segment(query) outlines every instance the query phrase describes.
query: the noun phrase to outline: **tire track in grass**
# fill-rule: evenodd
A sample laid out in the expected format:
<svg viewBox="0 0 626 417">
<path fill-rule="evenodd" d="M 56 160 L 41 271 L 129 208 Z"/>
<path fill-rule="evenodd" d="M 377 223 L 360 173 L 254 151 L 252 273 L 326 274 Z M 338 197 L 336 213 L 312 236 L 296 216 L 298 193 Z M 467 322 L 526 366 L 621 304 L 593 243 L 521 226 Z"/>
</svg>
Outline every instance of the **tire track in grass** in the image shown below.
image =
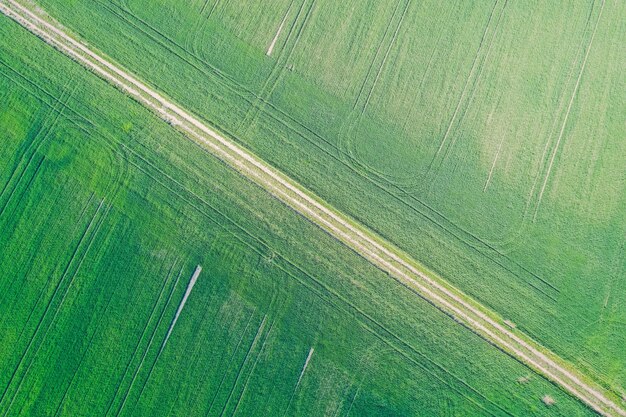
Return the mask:
<svg viewBox="0 0 626 417">
<path fill-rule="evenodd" d="M 239 339 L 228 361 L 227 361 L 225 369 L 220 380 L 220 382 L 215 390 L 214 394 L 206 412 L 204 416 L 208 416 L 213 407 L 214 404 L 225 381 L 232 364 L 233 364 L 236 354 L 244 339 L 255 312 L 253 311 L 248 318 L 248 319 Z M 223 359 L 223 354 L 222 356 L 220 359 Z M 225 351 L 222 353 L 226 353 Z"/>
<path fill-rule="evenodd" d="M 40 101 L 43 104 L 49 107 L 57 107 L 58 104 L 59 111 L 68 112 L 78 116 L 88 122 L 90 121 L 86 117 L 79 114 L 62 100 L 53 93 L 47 90 L 43 87 L 11 67 L 0 58 L 0 73 L 24 90 L 33 97 Z M 2 67 L 6 68 L 19 78 L 18 81 L 14 78 L 2 71 Z M 34 88 L 38 92 L 43 94 L 51 102 L 49 102 L 31 89 L 29 86 Z M 22 82 L 19 81 L 20 80 L 24 81 L 26 85 Z"/>
<path fill-rule="evenodd" d="M 451 145 L 447 147 L 442 158 L 439 157 L 445 146 L 452 131 L 454 126 L 459 124 L 456 119 L 459 114 L 463 117 L 469 104 L 469 100 L 465 100 L 466 95 L 469 91 L 473 98 L 474 88 L 481 73 L 497 31 L 498 27 L 507 4 L 508 0 L 504 0 L 504 4 L 497 15 L 495 27 L 491 29 L 498 6 L 502 1 L 496 0 L 492 8 L 476 52 L 473 59 L 470 71 L 465 81 L 464 86 L 458 100 L 445 132 L 433 157 L 427 171 L 428 174 L 439 168 L 445 159 L 447 152 Z M 487 53 L 482 54 L 484 48 L 487 43 Z M 462 111 L 462 107 L 465 102 L 465 107 Z M 473 75 L 478 71 L 477 76 Z M 489 33 L 492 36 L 488 37 Z"/>
<path fill-rule="evenodd" d="M 96 327 L 96 330 L 92 333 L 87 342 L 87 346 L 82 353 L 79 360 L 77 365 L 72 374 L 72 376 L 67 386 L 63 392 L 63 394 L 56 408 L 54 413 L 54 417 L 58 417 L 62 412 L 62 408 L 66 401 L 68 394 L 74 383 L 76 377 L 82 365 L 84 360 L 92 345 L 96 335 L 101 327 L 102 319 Z M 113 297 L 111 296 L 107 302 L 107 306 L 104 312 L 105 313 Z M 22 415 L 21 411 L 18 415 Z"/>
<path fill-rule="evenodd" d="M 0 102 L 5 103 L 10 103 L 12 93 L 10 89 L 5 87 L 7 86 L 3 84 L 0 84 L 1 88 L 0 89 Z"/>
<path fill-rule="evenodd" d="M 373 58 L 368 67 L 368 70 L 359 90 L 353 105 L 352 110 L 355 111 L 361 106 L 359 105 L 364 91 L 366 87 L 371 74 L 380 53 L 383 48 L 384 48 L 385 40 L 389 31 L 393 24 L 396 15 L 404 0 L 399 0 L 396 4 L 391 17 L 384 31 Z M 381 66 L 379 64 L 379 69 Z M 408 2 L 407 5 L 408 8 Z"/>
<path fill-rule="evenodd" d="M 386 61 L 395 42 L 410 4 L 410 0 L 399 0 L 396 4 L 375 52 L 354 102 L 353 106 L 341 126 L 338 138 L 337 150 L 339 150 L 342 163 L 354 171 L 366 176 L 368 172 L 377 172 L 374 168 L 365 163 L 357 154 L 357 150 L 354 145 L 354 139 L 357 135 L 357 129 L 363 117 Z"/>
<path fill-rule="evenodd" d="M 103 213 L 88 242 L 87 247 L 73 273 L 66 288 L 62 298 L 48 327 L 42 337 L 37 349 L 33 355 L 30 363 L 23 374 L 22 379 L 14 395 L 14 399 L 17 398 L 21 385 L 24 381 L 39 352 L 44 345 L 44 342 L 56 319 L 61 311 L 62 307 L 78 273 L 92 246 L 95 241 L 99 231 L 102 225 L 105 221 L 112 206 L 108 206 Z M 13 400 L 9 406 L 10 409 Z"/>
<path fill-rule="evenodd" d="M 178 307 L 174 317 L 168 329 L 168 331 L 154 360 L 147 375 L 144 379 L 141 389 L 134 402 L 133 409 L 136 407 L 151 377 L 157 363 L 162 353 L 171 334 L 190 293 L 194 286 L 203 268 L 198 264 L 189 282 L 184 295 Z"/>
<path fill-rule="evenodd" d="M 46 302 L 45 295 L 49 293 L 50 285 L 54 275 L 49 273 L 47 279 L 42 280 L 38 294 L 25 320 L 21 321 L 22 325 L 18 335 L 12 345 L 12 352 L 14 353 L 3 365 L 1 370 L 3 391 L 8 388 L 11 381 L 15 377 L 20 361 L 24 361 L 24 353 L 27 345 L 31 343 L 34 332 L 33 326 L 37 326 L 41 319 L 41 311 L 40 304 L 45 309 Z M 22 281 L 22 287 L 12 292 L 14 284 L 17 280 L 10 280 L 12 281 L 9 287 L 0 289 L 1 298 L 0 299 L 0 305 L 5 306 L 9 306 L 16 300 L 21 298 L 20 292 L 28 280 L 25 278 Z M 0 323 L 0 325 L 3 329 L 7 323 L 9 327 L 15 327 L 19 318 L 6 313 Z M 76 224 L 72 232 L 72 236 L 80 229 L 83 222 L 83 215 L 86 208 L 90 206 L 91 198 L 83 208 L 83 212 L 76 220 Z M 33 261 L 35 254 L 28 259 L 31 264 L 28 270 L 21 274 L 22 278 L 31 276 L 30 273 L 35 266 Z M 56 262 L 52 270 L 56 270 L 60 267 L 62 260 Z M 58 202 L 61 198 L 60 194 L 55 201 L 49 207 L 56 207 Z M 44 253 L 40 250 L 40 246 L 37 246 L 34 253 Z M 15 294 L 11 299 L 7 298 L 11 294 Z M 48 202 L 42 201 L 43 205 Z M 34 231 L 35 237 L 38 232 Z M 21 354 L 17 353 L 21 350 Z"/>
<path fill-rule="evenodd" d="M 41 289 L 40 289 L 36 300 L 28 315 L 16 340 L 20 342 L 24 336 L 35 313 L 46 292 L 46 290 L 52 276 L 47 279 L 46 285 L 42 285 Z M 92 193 L 81 211 L 81 212 L 76 221 L 77 225 L 80 224 L 87 209 L 91 204 L 94 194 Z M 6 297 L 10 292 L 12 288 L 12 284 L 9 288 L 0 290 L 2 297 L 0 300 L 0 305 L 6 305 L 7 302 Z M 30 276 L 30 272 L 34 265 L 31 265 L 30 269 L 23 275 L 26 277 Z M 0 324 L 4 325 L 5 321 L 3 319 Z M 57 202 L 62 198 L 59 196 L 56 201 Z M 74 230 L 78 229 L 78 225 Z M 34 256 L 29 259 L 34 259 Z M 52 205 L 56 207 L 56 204 Z"/>
<path fill-rule="evenodd" d="M 618 246 L 617 252 L 613 256 L 611 273 L 606 286 L 606 294 L 603 301 L 603 309 L 606 310 L 609 304 L 613 290 L 620 278 L 626 276 L 626 241 L 622 241 Z M 603 310 L 602 315 L 606 314 Z M 626 394 L 622 395 L 626 396 Z"/>
<path fill-rule="evenodd" d="M 626 416 L 626 411 L 614 402 L 617 396 L 582 375 L 571 366 L 520 332 L 507 329 L 497 314 L 481 305 L 438 277 L 425 272 L 407 255 L 363 226 L 330 208 L 286 176 L 232 142 L 224 138 L 194 117 L 141 82 L 76 41 L 56 26 L 43 20 L 13 0 L 1 0 L 0 10 L 26 28 L 144 104 L 191 138 L 207 146 L 212 153 L 338 240 L 403 285 L 487 341 L 557 384 L 600 414 Z"/>
<path fill-rule="evenodd" d="M 345 387 L 342 391 L 337 397 L 336 402 L 337 402 L 337 406 L 335 410 L 332 414 L 332 417 L 338 417 L 344 407 L 346 399 L 351 393 L 352 384 L 351 383 L 347 383 Z"/>
<path fill-rule="evenodd" d="M 20 207 L 24 198 L 29 192 L 34 181 L 37 179 L 46 157 L 40 154 L 39 158 L 35 158 L 36 152 L 29 159 L 27 168 L 30 167 L 33 160 L 37 160 L 32 171 L 33 171 L 28 178 L 21 190 L 17 186 L 21 182 L 23 182 L 23 177 L 26 171 L 23 171 L 18 180 L 18 182 L 11 192 L 5 206 L 0 211 L 0 228 L 5 229 L 4 232 L 10 235 L 11 231 L 7 231 L 7 223 L 12 221 L 16 217 L 14 216 Z M 8 212 L 5 209 L 13 202 L 15 194 L 19 195 L 8 215 L 2 216 Z"/>
<path fill-rule="evenodd" d="M 36 143 L 40 141 L 40 136 L 46 136 L 47 124 L 48 119 L 55 114 L 56 106 L 54 107 L 48 107 L 48 111 L 39 119 L 37 119 L 38 126 L 36 128 L 36 132 L 32 135 L 32 139 L 27 142 L 24 140 L 21 144 L 20 149 L 16 150 L 18 154 L 15 157 L 16 161 L 7 180 L 0 191 L 0 200 L 1 202 L 7 190 L 14 181 L 16 174 L 19 171 L 18 177 L 23 176 L 23 172 L 28 166 L 28 162 L 23 170 L 19 170 L 20 166 L 24 160 L 30 153 L 29 151 L 34 147 Z M 61 92 L 61 96 L 65 95 L 65 90 Z M 8 95 L 11 89 L 7 89 L 6 94 Z M 12 81 L 10 77 L 6 77 Z M 19 177 L 17 180 L 19 184 Z M 7 203 L 5 201 L 4 207 Z"/>
<path fill-rule="evenodd" d="M 600 21 L 605 4 L 605 0 L 602 0 L 590 40 L 586 48 L 586 51 L 578 75 L 572 94 L 570 98 L 563 122 L 561 126 L 557 140 L 551 155 L 549 163 L 540 192 L 539 191 L 538 199 L 533 217 L 533 221 L 535 221 L 539 210 L 546 187 L 550 177 L 553 165 L 561 143 L 573 104 L 577 95 L 580 84 L 586 65 Z"/>
<path fill-rule="evenodd" d="M 483 188 L 483 192 L 487 192 L 486 191 L 491 181 L 495 167 L 499 158 L 506 137 L 507 136 L 503 135 L 498 146 L 496 153 L 492 162 L 491 167 L 489 171 L 488 176 L 485 183 Z"/>
<path fill-rule="evenodd" d="M 176 279 L 170 290 L 169 294 L 160 314 L 157 322 L 153 329 L 148 343 L 143 353 L 139 363 L 133 374 L 132 378 L 119 407 L 115 415 L 119 417 L 123 411 L 130 393 L 139 374 L 156 336 L 157 333 L 175 291 L 183 270 L 181 269 L 177 275 Z M 105 415 L 108 415 L 108 410 Z"/>
<path fill-rule="evenodd" d="M 221 15 L 222 11 L 228 7 L 230 3 L 230 0 L 223 0 L 223 3 L 222 0 L 217 0 L 217 3 L 216 3 L 214 8 L 212 8 L 211 13 L 212 15 L 218 5 L 218 3 L 221 3 L 220 8 L 220 13 L 217 15 Z"/>
<path fill-rule="evenodd" d="M 571 64 L 571 68 L 568 74 L 567 79 L 564 83 L 564 88 L 557 106 L 551 127 L 548 131 L 546 140 L 543 151 L 537 171 L 534 177 L 533 184 L 527 196 L 521 223 L 517 230 L 511 234 L 506 241 L 500 243 L 500 247 L 510 246 L 520 241 L 520 238 L 530 225 L 536 221 L 537 212 L 539 208 L 537 202 L 538 201 L 537 188 L 540 180 L 543 174 L 545 180 L 545 165 L 547 156 L 551 147 L 551 138 L 557 128 L 558 123 L 560 119 L 559 115 L 564 109 L 566 98 L 566 90 L 575 73 L 576 65 L 585 50 L 585 36 L 590 26 L 593 19 L 593 13 L 596 8 L 597 1 L 593 0 L 590 7 L 578 48 L 579 52 L 575 56 Z M 572 308 L 561 306 L 560 308 L 567 311 L 575 313 Z M 532 217 L 529 213 L 534 205 L 535 210 Z M 580 318 L 586 321 L 587 325 L 592 324 L 588 319 Z M 535 289 L 539 290 L 536 286 L 532 285 Z M 552 146 L 553 151 L 555 146 Z"/>
<path fill-rule="evenodd" d="M 205 309 L 202 318 L 198 321 L 197 326 L 193 331 L 194 337 L 193 342 L 195 343 L 193 351 L 189 358 L 193 358 L 186 366 L 185 371 L 185 375 L 180 378 L 181 381 L 186 381 L 190 379 L 192 374 L 195 369 L 200 369 L 202 374 L 201 381 L 208 381 L 207 368 L 210 362 L 204 360 L 202 364 L 199 364 L 201 357 L 204 359 L 209 356 L 204 355 L 205 349 L 208 350 L 214 346 L 197 342 L 199 338 L 207 336 L 201 334 L 205 325 L 210 330 L 217 326 L 217 323 L 224 323 L 224 315 L 219 313 L 222 312 L 218 306 L 213 312 L 212 308 L 220 302 L 214 299 L 220 297 L 214 292 L 206 302 L 209 307 Z M 184 388 L 183 384 L 177 384 L 175 401 L 172 401 L 168 411 L 164 416 L 170 417 L 175 409 L 177 409 Z M 211 333 L 210 338 L 214 340 L 220 340 L 217 332 Z M 197 403 L 197 401 L 188 402 L 189 405 Z M 202 389 L 198 389 L 194 391 L 199 394 Z M 221 364 L 221 358 L 215 362 Z M 209 312 L 214 313 L 209 318 Z"/>
<path fill-rule="evenodd" d="M 64 270 L 64 274 L 56 285 L 52 297 L 48 301 L 42 315 L 38 321 L 33 334 L 30 338 L 26 348 L 22 354 L 18 363 L 14 370 L 10 379 L 3 391 L 3 393 L 0 399 L 0 405 L 12 381 L 16 374 L 35 339 L 43 322 L 45 316 L 50 308 L 54 298 L 61 284 L 61 281 L 65 276 L 69 267 L 69 263 Z M 84 230 L 74 251 L 74 257 L 77 250 L 85 236 L 86 231 Z M 40 300 L 45 293 L 47 288 L 42 288 L 39 298 Z M 28 321 L 27 321 L 20 335 L 20 339 L 28 325 Z M 46 286 L 50 284 L 53 274 L 51 274 Z M 84 210 L 89 206 L 89 202 L 87 203 Z M 32 316 L 33 312 L 32 310 L 28 318 Z M 79 223 L 82 218 L 82 213 L 81 216 L 78 220 Z"/>
<path fill-rule="evenodd" d="M 365 113 L 371 98 L 372 94 L 375 89 L 381 74 L 389 55 L 394 45 L 411 2 L 407 0 L 404 8 L 397 25 L 393 35 L 390 41 L 385 54 L 378 68 L 377 72 L 362 109 L 361 110 L 361 114 Z"/>
<path fill-rule="evenodd" d="M 486 66 L 488 65 L 493 45 L 501 25 L 502 19 L 505 13 L 508 4 L 508 0 L 504 0 L 504 3 L 501 9 L 494 27 L 492 35 L 489 40 L 489 43 L 483 59 L 482 58 L 478 72 L 472 84 L 471 92 L 456 124 L 458 130 L 462 126 L 468 111 L 472 104 L 479 85 L 482 80 L 482 75 Z M 458 135 L 454 135 L 444 153 L 441 161 L 439 167 L 447 160 L 450 153 L 454 147 L 459 137 Z"/>
<path fill-rule="evenodd" d="M 124 9 L 117 5 L 108 3 L 102 0 L 94 0 L 101 8 L 109 13 L 114 18 L 136 30 L 136 31 L 167 51 L 205 76 L 213 80 L 235 94 L 240 98 L 250 103 L 251 99 L 252 91 L 236 81 L 237 80 L 233 77 L 220 70 L 198 54 L 197 51 L 190 50 L 157 28 L 128 9 Z"/>
<path fill-rule="evenodd" d="M 472 77 L 478 65 L 480 54 L 485 43 L 489 32 L 494 15 L 500 0 L 496 0 L 491 10 L 480 40 L 479 45 L 473 59 L 469 74 L 466 78 L 461 94 L 458 100 L 443 137 L 435 154 L 434 158 L 436 158 L 442 150 L 456 118 L 456 116 L 460 108 L 467 89 L 473 77 Z"/>
<path fill-rule="evenodd" d="M 524 212 L 524 220 L 528 217 L 532 206 L 536 204 L 536 194 L 540 179 L 545 169 L 544 165 L 551 146 L 551 142 L 552 136 L 557 128 L 560 118 L 559 116 L 562 111 L 566 101 L 566 92 L 567 88 L 574 76 L 575 72 L 576 64 L 580 58 L 585 45 L 585 35 L 591 23 L 596 0 L 592 0 L 582 33 L 578 49 L 571 64 L 566 81 L 563 83 L 564 87 L 556 109 L 552 124 L 547 133 L 547 138 L 544 146 L 542 155 L 539 161 L 539 165 L 531 187 L 527 196 Z M 532 217 L 530 220 L 523 223 L 516 235 L 521 235 L 532 221 Z"/>
<path fill-rule="evenodd" d="M 210 9 L 208 9 L 208 12 L 205 17 L 205 12 L 207 9 L 208 4 L 210 0 L 205 0 L 205 1 L 199 13 L 199 16 L 194 25 L 185 38 L 184 45 L 185 45 L 184 49 L 193 55 L 199 53 L 196 46 L 198 42 L 197 40 L 204 30 L 212 15 L 219 3 L 219 0 L 215 0 L 215 1 Z"/>
<path fill-rule="evenodd" d="M 381 358 L 390 353 L 398 353 L 391 347 L 383 342 L 381 344 L 377 343 L 372 343 L 360 354 L 357 362 L 354 366 L 354 378 L 349 382 L 344 394 L 342 402 L 336 411 L 335 415 L 339 416 L 347 401 L 350 400 L 344 416 L 348 416 L 364 382 L 366 377 L 371 374 L 373 366 L 381 366 Z M 356 390 L 354 388 L 356 384 Z"/>
<path fill-rule="evenodd" d="M 239 395 L 233 411 L 231 414 L 231 417 L 235 416 L 238 410 L 242 400 L 247 390 L 248 385 L 251 378 L 255 371 L 257 365 L 261 357 L 264 352 L 267 341 L 271 338 L 272 330 L 274 329 L 275 319 L 271 325 L 266 335 L 260 348 L 259 352 L 256 356 L 255 360 L 250 371 L 247 375 L 243 386 Z"/>
<path fill-rule="evenodd" d="M 359 385 L 351 401 L 347 411 L 346 412 L 345 416 L 348 417 L 350 414 L 353 406 L 360 392 L 361 386 L 362 385 Z"/>
<path fill-rule="evenodd" d="M 409 110 L 406 115 L 404 122 L 403 122 L 401 131 L 408 136 L 408 126 L 411 116 L 415 113 L 411 110 L 415 108 L 418 100 L 422 94 L 422 89 L 429 76 L 438 51 L 439 46 L 445 32 L 444 30 L 440 30 L 423 74 L 417 87 L 412 101 L 408 108 Z M 443 20 L 444 22 L 450 20 L 452 15 L 453 7 L 449 7 L 446 16 Z M 456 7 L 456 2 L 452 6 Z"/>
<path fill-rule="evenodd" d="M 200 15 L 202 15 L 207 7 L 208 3 L 212 0 L 204 0 L 204 2 L 200 10 Z M 213 7 L 219 2 L 219 0 L 215 0 Z"/>
<path fill-rule="evenodd" d="M 259 326 L 258 327 L 254 337 L 247 350 L 244 358 L 237 370 L 237 374 L 224 404 L 219 415 L 222 416 L 236 387 L 242 372 L 248 362 L 251 353 L 257 345 L 258 341 L 262 334 L 267 320 L 267 314 L 265 314 Z M 219 386 L 215 393 L 210 406 L 205 415 L 208 416 L 212 410 L 221 387 L 231 366 L 228 366 L 226 369 Z M 233 360 L 238 349 L 236 348 L 231 357 L 231 364 Z M 240 344 L 245 334 L 245 330 L 241 337 Z"/>
<path fill-rule="evenodd" d="M 59 402 L 55 411 L 54 417 L 58 417 L 62 413 L 62 408 L 73 385 L 76 377 L 92 345 L 96 335 L 98 334 L 102 327 L 104 322 L 105 322 L 104 317 L 107 313 L 110 305 L 119 286 L 121 281 L 119 276 L 115 283 L 115 287 L 111 289 L 108 299 L 102 312 L 98 314 L 99 319 L 95 329 L 90 336 L 86 347 L 82 353 L 70 380 Z"/>
<path fill-rule="evenodd" d="M 245 369 L 249 362 L 252 353 L 255 349 L 260 340 L 263 336 L 264 330 L 267 320 L 267 314 L 265 314 L 258 328 L 254 338 L 251 343 L 241 364 L 238 369 L 236 376 L 225 402 L 221 409 L 220 416 L 221 417 L 223 416 L 237 386 L 240 378 Z M 271 328 L 273 325 L 273 321 L 272 323 Z M 211 410 L 209 410 L 208 415 Z"/>
<path fill-rule="evenodd" d="M 11 377 L 0 399 L 0 406 L 7 399 L 6 395 L 13 382 L 14 378 L 23 367 L 24 361 L 34 344 L 37 345 L 26 366 L 20 377 L 13 395 L 2 416 L 6 417 L 10 410 L 21 389 L 23 383 L 36 359 L 37 355 L 44 344 L 46 338 L 61 310 L 66 297 L 84 261 L 88 254 L 101 226 L 106 218 L 111 206 L 107 207 L 99 219 L 97 219 L 104 203 L 103 199 L 96 210 L 80 239 L 77 245 L 74 249 L 71 257 L 61 277 L 58 282 L 50 299 L 40 319 L 33 335 Z M 61 299 L 56 307 L 51 307 L 60 292 L 63 292 Z M 54 311 L 52 318 L 44 325 L 45 320 L 52 308 Z M 81 255 L 79 253 L 83 245 L 87 246 Z M 78 263 L 74 268 L 75 260 L 78 255 Z M 43 326 L 43 335 L 38 337 Z M 65 281 L 68 281 L 65 286 Z"/>
<path fill-rule="evenodd" d="M 158 294 L 157 299 L 153 305 L 148 318 L 140 336 L 130 357 L 124 369 L 122 376 L 119 381 L 105 413 L 105 416 L 108 415 L 119 392 L 120 388 L 130 369 L 132 363 L 139 350 L 142 341 L 148 332 L 149 326 L 156 312 L 167 286 L 174 274 L 172 272 L 174 269 L 177 261 L 174 261 L 173 265 L 171 265 L 160 289 Z"/>
<path fill-rule="evenodd" d="M 42 146 L 48 139 L 51 133 L 63 115 L 63 111 L 66 107 L 69 100 L 77 87 L 69 88 L 69 81 L 64 88 L 59 100 L 58 105 L 51 109 L 49 115 L 53 115 L 52 121 L 46 126 L 39 129 L 33 140 L 29 143 L 21 156 L 17 167 L 12 173 L 10 178 L 13 179 L 13 173 L 17 172 L 20 166 L 25 162 L 13 184 L 6 200 L 0 209 L 0 218 L 5 211 L 15 193 L 19 189 L 19 185 Z M 0 193 L 0 202 L 11 182 L 12 181 L 8 181 L 5 185 Z M 35 171 L 38 171 L 45 157 L 42 154 Z M 35 178 L 36 172 L 28 179 L 29 183 Z M 46 123 L 45 119 L 42 123 Z"/>
<path fill-rule="evenodd" d="M 264 83 L 258 96 L 258 99 L 253 102 L 242 119 L 239 129 L 241 135 L 246 135 L 251 127 L 270 100 L 272 94 L 282 78 L 288 63 L 291 59 L 295 50 L 308 23 L 317 0 L 311 0 L 309 5 L 306 7 L 309 0 L 303 0 L 293 23 L 290 28 L 283 45 L 270 74 Z"/>
</svg>

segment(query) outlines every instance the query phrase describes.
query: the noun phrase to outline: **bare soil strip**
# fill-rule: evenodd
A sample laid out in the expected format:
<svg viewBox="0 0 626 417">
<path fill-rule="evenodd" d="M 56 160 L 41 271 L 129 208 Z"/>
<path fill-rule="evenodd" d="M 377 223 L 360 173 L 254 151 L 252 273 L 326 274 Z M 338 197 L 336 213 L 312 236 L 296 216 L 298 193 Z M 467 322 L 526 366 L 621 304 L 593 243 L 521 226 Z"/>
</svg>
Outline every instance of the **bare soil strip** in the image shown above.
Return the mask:
<svg viewBox="0 0 626 417">
<path fill-rule="evenodd" d="M 285 417 L 289 411 L 293 400 L 300 384 L 303 376 L 308 366 L 310 360 L 314 352 L 314 348 L 312 346 L 309 351 L 306 359 L 296 384 L 293 389 L 285 410 L 282 416 Z"/>
<path fill-rule="evenodd" d="M 290 11 L 293 3 L 288 7 L 288 9 L 285 14 L 273 39 L 266 53 L 267 57 L 271 55 L 277 41 L 282 31 Z"/>
<path fill-rule="evenodd" d="M 296 385 L 296 389 L 298 387 L 307 368 L 310 360 L 314 352 L 314 349 L 315 348 L 311 347 L 308 354 L 300 374 Z"/>
<path fill-rule="evenodd" d="M 618 396 L 594 382 L 561 359 L 517 330 L 508 330 L 495 312 L 489 310 L 433 274 L 424 272 L 422 267 L 399 249 L 348 217 L 336 211 L 294 181 L 235 143 L 223 137 L 198 119 L 101 55 L 96 53 L 67 33 L 63 27 L 46 16 L 39 15 L 13 0 L 0 0 L 0 11 L 46 42 L 114 85 L 170 123 L 190 138 L 200 143 L 210 152 L 247 178 L 256 183 L 285 204 L 324 230 L 400 283 L 484 339 L 561 387 L 600 414 L 606 416 L 626 416 L 623 406 L 617 404 Z"/>
<path fill-rule="evenodd" d="M 159 354 L 163 351 L 168 340 L 179 317 L 182 310 L 185 305 L 190 294 L 202 270 L 202 266 L 198 265 L 195 270 L 189 282 L 184 295 L 178 307 L 173 320 L 169 327 L 168 331 L 160 349 Z"/>
</svg>

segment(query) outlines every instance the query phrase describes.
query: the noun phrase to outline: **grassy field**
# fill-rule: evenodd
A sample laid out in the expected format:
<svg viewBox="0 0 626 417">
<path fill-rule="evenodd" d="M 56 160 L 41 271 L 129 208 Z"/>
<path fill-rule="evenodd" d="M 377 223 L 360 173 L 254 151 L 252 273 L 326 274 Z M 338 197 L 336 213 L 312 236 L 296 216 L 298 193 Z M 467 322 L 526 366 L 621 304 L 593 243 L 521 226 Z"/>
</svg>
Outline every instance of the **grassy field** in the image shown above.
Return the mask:
<svg viewBox="0 0 626 417">
<path fill-rule="evenodd" d="M 588 415 L 586 408 L 460 326 L 224 166 L 135 103 L 2 17 L 0 66 L 2 146 L 0 172 L 1 293 L 0 412 L 7 415 Z M 618 58 L 625 48 L 613 40 L 626 30 L 617 18 L 625 12 L 610 2 L 574 8 L 503 3 L 451 4 L 310 1 L 299 2 L 189 2 L 66 2 L 47 0 L 39 4 L 89 42 L 228 133 L 335 205 L 368 225 L 606 385 L 616 389 L 626 385 L 624 339 L 625 308 L 618 295 L 624 291 L 624 177 L 614 168 L 623 165 L 623 79 Z M 197 264 L 204 268 L 166 347 L 163 341 Z M 283 19 L 287 22 L 270 57 L 265 54 Z M 551 408 L 540 402 L 545 394 L 557 399 Z"/>
<path fill-rule="evenodd" d="M 625 324 L 626 307 L 618 295 L 624 291 L 624 237 L 626 229 L 624 179 L 618 167 L 624 166 L 624 127 L 620 113 L 624 107 L 623 46 L 618 41 L 626 31 L 619 18 L 625 12 L 623 3 L 596 1 L 583 4 L 519 2 L 400 2 L 391 6 L 377 2 L 333 2 L 326 0 L 295 2 L 215 2 L 191 2 L 184 8 L 174 1 L 76 2 L 41 0 L 42 7 L 101 50 L 229 134 L 345 212 L 364 222 L 451 282 L 516 323 L 524 331 L 616 391 L 626 386 Z M 284 18 L 286 23 L 270 56 L 265 55 Z"/>
</svg>

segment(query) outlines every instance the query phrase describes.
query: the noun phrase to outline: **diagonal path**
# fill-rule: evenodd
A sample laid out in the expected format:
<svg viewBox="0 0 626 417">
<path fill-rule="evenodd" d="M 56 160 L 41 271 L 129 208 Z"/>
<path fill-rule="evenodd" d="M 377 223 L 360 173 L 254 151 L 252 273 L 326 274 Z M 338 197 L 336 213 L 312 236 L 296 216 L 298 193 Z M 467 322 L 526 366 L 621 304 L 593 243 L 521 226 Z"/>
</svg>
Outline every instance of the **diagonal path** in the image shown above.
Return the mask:
<svg viewBox="0 0 626 417">
<path fill-rule="evenodd" d="M 232 141 L 222 136 L 204 123 L 105 57 L 78 41 L 59 24 L 39 11 L 34 11 L 13 0 L 0 0 L 0 11 L 46 42 L 118 88 L 165 120 L 244 176 L 257 184 L 285 204 L 341 242 L 406 287 L 490 343 L 547 378 L 600 414 L 606 416 L 626 416 L 623 406 L 616 403 L 616 395 L 595 383 L 555 355 L 520 332 L 507 329 L 495 312 L 489 310 L 433 274 L 425 271 L 413 260 L 399 249 L 343 214 L 339 213 L 291 179 Z"/>
</svg>

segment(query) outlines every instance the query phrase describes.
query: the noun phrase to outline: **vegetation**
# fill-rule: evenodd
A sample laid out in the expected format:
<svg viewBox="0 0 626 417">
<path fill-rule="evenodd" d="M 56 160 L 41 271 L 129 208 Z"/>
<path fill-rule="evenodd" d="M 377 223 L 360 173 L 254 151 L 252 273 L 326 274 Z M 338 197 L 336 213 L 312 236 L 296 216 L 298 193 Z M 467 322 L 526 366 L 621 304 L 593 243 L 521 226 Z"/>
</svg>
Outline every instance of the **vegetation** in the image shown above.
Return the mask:
<svg viewBox="0 0 626 417">
<path fill-rule="evenodd" d="M 149 112 L 2 16 L 0 27 L 0 131 L 4 141 L 0 151 L 0 311 L 0 415 L 474 415 L 588 415 L 589 409 L 445 316 L 226 167 Z M 605 385 L 617 390 L 626 385 L 625 306 L 617 295 L 624 291 L 624 186 L 617 167 L 624 165 L 623 78 L 618 58 L 624 5 L 599 2 L 570 8 L 557 3 L 530 6 L 515 2 L 399 3 L 316 0 L 260 2 L 138 2 L 40 0 L 39 5 L 100 50 L 343 210 L 372 228 Z M 164 341 L 196 265 L 204 267 L 166 347 Z M 287 23 L 270 57 L 267 49 L 285 15 Z"/>
</svg>

